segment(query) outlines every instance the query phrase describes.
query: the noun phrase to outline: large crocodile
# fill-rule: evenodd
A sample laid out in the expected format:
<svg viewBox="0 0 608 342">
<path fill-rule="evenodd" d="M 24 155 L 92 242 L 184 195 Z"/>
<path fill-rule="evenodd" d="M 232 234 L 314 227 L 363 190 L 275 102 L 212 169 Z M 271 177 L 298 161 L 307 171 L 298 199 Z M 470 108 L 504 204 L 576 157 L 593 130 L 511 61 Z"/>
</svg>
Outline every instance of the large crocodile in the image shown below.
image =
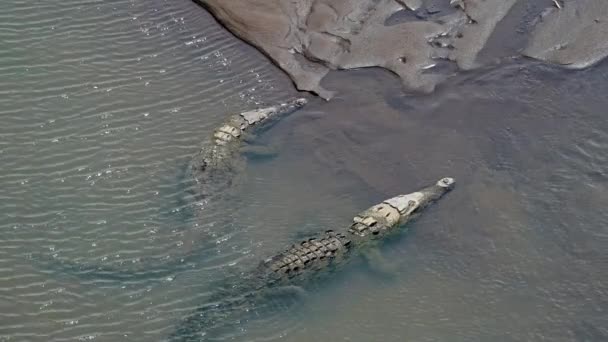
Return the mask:
<svg viewBox="0 0 608 342">
<path fill-rule="evenodd" d="M 329 230 L 293 245 L 287 249 L 265 260 L 251 272 L 237 275 L 235 284 L 228 284 L 227 289 L 211 299 L 214 304 L 199 308 L 185 319 L 171 337 L 170 341 L 200 341 L 212 336 L 212 331 L 241 320 L 245 312 L 257 312 L 259 308 L 275 290 L 295 286 L 306 286 L 312 281 L 332 273 L 341 268 L 357 255 L 365 255 L 388 236 L 400 232 L 398 228 L 413 219 L 424 208 L 441 197 L 454 187 L 454 178 L 443 178 L 433 185 L 412 193 L 391 198 L 369 208 L 355 216 L 351 225 L 344 231 Z"/>
</svg>

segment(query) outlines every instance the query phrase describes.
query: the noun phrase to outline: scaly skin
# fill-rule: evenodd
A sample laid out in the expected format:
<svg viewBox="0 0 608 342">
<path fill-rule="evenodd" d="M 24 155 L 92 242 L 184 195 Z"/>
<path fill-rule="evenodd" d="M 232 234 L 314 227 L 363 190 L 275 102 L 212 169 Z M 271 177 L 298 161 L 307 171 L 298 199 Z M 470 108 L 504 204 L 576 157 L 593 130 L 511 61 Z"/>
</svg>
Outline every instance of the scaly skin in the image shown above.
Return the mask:
<svg viewBox="0 0 608 342">
<path fill-rule="evenodd" d="M 215 130 L 210 140 L 206 142 L 199 152 L 193 159 L 190 169 L 194 180 L 198 185 L 197 197 L 204 199 L 227 188 L 231 183 L 236 173 L 243 169 L 243 160 L 240 149 L 245 135 L 255 128 L 262 126 L 281 116 L 294 112 L 306 104 L 307 100 L 303 98 L 299 98 L 278 105 L 245 112 L 231 116 Z"/>
<path fill-rule="evenodd" d="M 231 321 L 240 320 L 245 313 L 260 311 L 269 295 L 279 289 L 305 285 L 315 280 L 326 276 L 342 268 L 357 255 L 364 254 L 388 236 L 399 232 L 399 228 L 413 219 L 427 206 L 440 198 L 454 187 L 453 178 L 443 178 L 433 185 L 416 192 L 391 198 L 371 207 L 355 216 L 351 225 L 344 232 L 327 231 L 293 245 L 289 248 L 263 261 L 260 266 L 251 272 L 238 275 L 234 284 L 230 284 L 227 291 L 211 299 L 217 304 L 198 309 L 184 320 L 171 337 L 170 341 L 206 341 L 202 336 L 212 337 L 209 332 Z"/>
<path fill-rule="evenodd" d="M 386 200 L 381 203 L 371 207 L 354 217 L 352 225 L 344 232 L 335 232 L 330 230 L 295 245 L 281 253 L 264 261 L 257 272 L 264 274 L 270 284 L 278 283 L 282 285 L 294 283 L 294 279 L 307 274 L 321 272 L 327 267 L 335 268 L 351 259 L 353 254 L 362 253 L 371 248 L 375 248 L 379 240 L 398 231 L 397 227 L 402 226 L 408 222 L 425 207 L 438 199 L 453 187 L 454 180 L 450 178 L 444 178 L 434 185 L 410 194 L 397 196 Z"/>
</svg>

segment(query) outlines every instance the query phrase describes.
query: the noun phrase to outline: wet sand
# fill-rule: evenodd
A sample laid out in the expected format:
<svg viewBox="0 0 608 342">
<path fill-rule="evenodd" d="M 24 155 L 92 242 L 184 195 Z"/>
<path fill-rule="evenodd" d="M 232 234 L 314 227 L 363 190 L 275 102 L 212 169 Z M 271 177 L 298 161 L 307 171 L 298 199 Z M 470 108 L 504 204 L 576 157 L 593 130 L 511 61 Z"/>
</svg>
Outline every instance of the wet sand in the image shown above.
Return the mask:
<svg viewBox="0 0 608 342">
<path fill-rule="evenodd" d="M 548 8 L 542 15 L 536 28 L 533 33 L 529 46 L 524 51 L 525 55 L 569 68 L 578 69 L 586 68 L 604 59 L 608 54 L 608 2 L 599 0 L 580 0 L 563 2 L 562 8 Z"/>
<path fill-rule="evenodd" d="M 290 76 L 298 89 L 313 92 L 329 100 L 335 93 L 321 86 L 320 82 L 330 70 L 370 67 L 381 67 L 398 74 L 405 89 L 430 92 L 456 69 L 467 70 L 482 66 L 477 57 L 514 6 L 543 6 L 542 12 L 534 15 L 534 30 L 530 31 L 529 45 L 522 50 L 524 55 L 573 68 L 584 68 L 598 62 L 608 54 L 608 6 L 604 0 L 557 1 L 502 0 L 415 0 L 368 0 L 362 1 L 340 0 L 299 1 L 265 0 L 244 1 L 236 0 L 195 0 L 206 8 L 229 30 L 242 39 L 258 48 Z M 522 12 L 521 17 L 523 21 L 530 13 Z"/>
</svg>

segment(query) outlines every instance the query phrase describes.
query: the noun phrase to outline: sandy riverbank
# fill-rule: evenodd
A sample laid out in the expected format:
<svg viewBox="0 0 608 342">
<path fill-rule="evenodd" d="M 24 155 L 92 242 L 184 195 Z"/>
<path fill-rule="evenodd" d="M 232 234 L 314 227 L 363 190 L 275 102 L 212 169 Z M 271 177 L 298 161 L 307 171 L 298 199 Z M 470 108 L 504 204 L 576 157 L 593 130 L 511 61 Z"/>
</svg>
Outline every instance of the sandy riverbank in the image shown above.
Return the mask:
<svg viewBox="0 0 608 342">
<path fill-rule="evenodd" d="M 481 65 L 477 57 L 486 47 L 497 30 L 514 30 L 504 43 L 513 40 L 524 42 L 515 55 L 522 53 L 527 56 L 573 68 L 585 68 L 604 58 L 608 53 L 608 5 L 604 0 L 565 1 L 539 0 L 366 0 L 362 1 L 342 0 L 305 0 L 297 1 L 275 0 L 195 0 L 204 6 L 228 29 L 237 36 L 258 48 L 291 77 L 298 89 L 313 92 L 327 99 L 332 97 L 334 91 L 322 88 L 321 81 L 330 70 L 370 67 L 382 67 L 398 75 L 406 89 L 428 92 L 455 71 L 471 69 Z M 506 39 L 503 33 L 497 39 Z M 505 19 L 509 14 L 516 18 Z M 517 5 L 523 9 L 513 10 Z"/>
</svg>

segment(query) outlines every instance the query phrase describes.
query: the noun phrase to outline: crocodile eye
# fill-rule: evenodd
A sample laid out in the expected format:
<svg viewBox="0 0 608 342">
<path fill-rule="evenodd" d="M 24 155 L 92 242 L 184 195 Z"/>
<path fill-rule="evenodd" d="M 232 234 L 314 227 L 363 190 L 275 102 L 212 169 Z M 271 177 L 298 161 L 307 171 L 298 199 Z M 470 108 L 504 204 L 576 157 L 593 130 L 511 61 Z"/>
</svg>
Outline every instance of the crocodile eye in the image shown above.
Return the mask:
<svg viewBox="0 0 608 342">
<path fill-rule="evenodd" d="M 438 183 L 438 185 L 446 187 L 453 185 L 454 181 L 452 178 L 449 178 L 448 177 L 441 179 Z"/>
</svg>

